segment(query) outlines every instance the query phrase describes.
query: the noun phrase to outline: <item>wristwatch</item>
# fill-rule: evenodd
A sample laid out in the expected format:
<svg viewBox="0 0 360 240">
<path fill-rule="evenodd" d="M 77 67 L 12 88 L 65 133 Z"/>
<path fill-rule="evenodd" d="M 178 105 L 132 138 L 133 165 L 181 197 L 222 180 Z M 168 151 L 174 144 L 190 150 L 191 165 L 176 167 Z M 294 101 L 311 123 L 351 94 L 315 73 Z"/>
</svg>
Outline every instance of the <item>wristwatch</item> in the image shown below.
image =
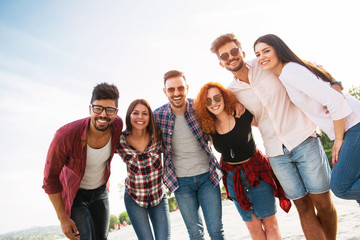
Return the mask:
<svg viewBox="0 0 360 240">
<path fill-rule="evenodd" d="M 335 85 L 339 85 L 343 91 L 343 87 L 341 81 L 333 81 L 332 83 L 331 81 L 331 86 Z"/>
</svg>

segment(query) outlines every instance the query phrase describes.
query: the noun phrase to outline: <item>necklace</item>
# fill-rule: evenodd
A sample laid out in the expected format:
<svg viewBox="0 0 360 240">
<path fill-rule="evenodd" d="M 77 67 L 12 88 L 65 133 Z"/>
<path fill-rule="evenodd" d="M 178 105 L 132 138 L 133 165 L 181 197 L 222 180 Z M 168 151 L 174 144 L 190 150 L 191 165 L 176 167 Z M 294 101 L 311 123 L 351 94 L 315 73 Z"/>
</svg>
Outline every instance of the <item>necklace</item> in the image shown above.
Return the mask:
<svg viewBox="0 0 360 240">
<path fill-rule="evenodd" d="M 230 154 L 231 158 L 235 159 L 233 158 L 235 158 L 235 154 L 231 146 L 230 145 L 230 130 L 231 132 L 230 125 L 230 120 L 231 120 L 229 116 L 229 132 L 225 133 L 222 128 L 220 123 L 218 120 L 218 124 L 223 134 L 227 134 L 228 146 L 230 149 Z"/>
</svg>

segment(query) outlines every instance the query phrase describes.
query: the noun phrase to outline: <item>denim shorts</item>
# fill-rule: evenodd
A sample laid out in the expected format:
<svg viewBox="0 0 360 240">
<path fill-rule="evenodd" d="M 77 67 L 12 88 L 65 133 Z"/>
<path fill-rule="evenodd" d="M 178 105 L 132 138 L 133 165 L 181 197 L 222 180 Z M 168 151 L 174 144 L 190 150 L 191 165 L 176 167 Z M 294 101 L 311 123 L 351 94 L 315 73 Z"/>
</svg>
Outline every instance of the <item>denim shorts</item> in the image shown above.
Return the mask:
<svg viewBox="0 0 360 240">
<path fill-rule="evenodd" d="M 309 137 L 296 147 L 290 151 L 284 146 L 283 147 L 284 154 L 276 157 L 269 157 L 269 161 L 274 172 L 285 192 L 286 197 L 292 200 L 295 200 L 304 197 L 307 193 L 316 194 L 324 193 L 330 190 L 330 182 L 331 170 L 326 155 L 319 139 L 315 137 Z"/>
<path fill-rule="evenodd" d="M 228 192 L 234 203 L 244 222 L 252 222 L 252 213 L 259 219 L 263 219 L 271 216 L 276 214 L 276 210 L 275 199 L 273 192 L 272 186 L 264 181 L 260 180 L 260 184 L 256 187 L 252 187 L 246 180 L 246 176 L 243 170 L 240 170 L 240 176 L 247 200 L 251 202 L 252 206 L 250 211 L 244 210 L 238 202 L 236 194 L 234 187 L 233 180 L 234 171 L 227 171 L 227 178 L 226 180 Z"/>
</svg>

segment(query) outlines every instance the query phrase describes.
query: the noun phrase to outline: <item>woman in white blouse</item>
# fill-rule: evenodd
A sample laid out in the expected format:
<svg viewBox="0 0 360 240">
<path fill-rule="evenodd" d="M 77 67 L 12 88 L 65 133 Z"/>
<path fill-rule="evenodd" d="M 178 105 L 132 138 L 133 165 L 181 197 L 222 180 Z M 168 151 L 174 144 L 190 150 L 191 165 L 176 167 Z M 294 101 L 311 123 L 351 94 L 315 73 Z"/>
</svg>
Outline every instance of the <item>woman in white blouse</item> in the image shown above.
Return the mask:
<svg viewBox="0 0 360 240">
<path fill-rule="evenodd" d="M 352 199 L 357 200 L 360 204 L 360 102 L 351 96 L 344 96 L 331 88 L 330 83 L 335 80 L 328 72 L 300 59 L 292 51 L 277 35 L 269 34 L 257 39 L 254 44 L 254 49 L 259 66 L 263 69 L 272 71 L 280 80 L 285 87 L 292 102 L 297 106 L 335 142 L 332 151 L 332 163 L 333 167 L 330 186 L 336 196 L 346 199 Z"/>
</svg>

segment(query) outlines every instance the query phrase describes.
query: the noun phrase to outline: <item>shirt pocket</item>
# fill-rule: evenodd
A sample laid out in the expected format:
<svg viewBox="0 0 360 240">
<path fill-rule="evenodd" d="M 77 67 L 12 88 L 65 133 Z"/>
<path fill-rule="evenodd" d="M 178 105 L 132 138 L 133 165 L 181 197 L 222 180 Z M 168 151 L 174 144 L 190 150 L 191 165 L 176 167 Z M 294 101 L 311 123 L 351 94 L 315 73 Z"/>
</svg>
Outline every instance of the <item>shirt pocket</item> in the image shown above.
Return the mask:
<svg viewBox="0 0 360 240">
<path fill-rule="evenodd" d="M 125 156 L 125 161 L 127 165 L 127 169 L 129 173 L 136 174 L 139 172 L 139 166 L 136 156 L 128 155 Z"/>
<path fill-rule="evenodd" d="M 162 154 L 156 153 L 151 152 L 150 155 L 151 168 L 154 170 L 160 171 L 162 170 L 161 155 Z"/>
</svg>

